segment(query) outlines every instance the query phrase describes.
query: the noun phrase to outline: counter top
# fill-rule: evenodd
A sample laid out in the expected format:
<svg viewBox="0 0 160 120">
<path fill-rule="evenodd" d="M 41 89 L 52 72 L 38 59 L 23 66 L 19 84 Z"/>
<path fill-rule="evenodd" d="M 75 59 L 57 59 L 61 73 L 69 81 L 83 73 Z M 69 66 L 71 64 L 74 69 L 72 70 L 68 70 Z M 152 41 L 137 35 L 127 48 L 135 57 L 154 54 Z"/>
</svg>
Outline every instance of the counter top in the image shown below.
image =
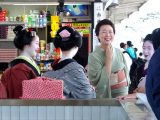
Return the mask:
<svg viewBox="0 0 160 120">
<path fill-rule="evenodd" d="M 154 114 L 151 109 L 147 108 L 144 104 L 135 99 L 126 99 L 128 100 L 124 100 L 120 101 L 121 105 L 127 114 L 130 119 L 131 120 L 157 120 Z"/>
<path fill-rule="evenodd" d="M 31 100 L 15 99 L 1 99 L 0 102 L 0 106 L 120 106 L 120 102 L 116 99 L 100 99 L 84 100 L 71 100 L 73 99 L 67 100 Z"/>
<path fill-rule="evenodd" d="M 129 120 L 156 120 L 155 116 L 154 115 L 151 110 L 147 108 L 144 104 L 138 104 L 136 99 L 122 100 L 120 101 L 116 99 L 101 99 L 83 100 L 71 100 L 73 99 L 67 100 L 32 100 L 14 99 L 1 99 L 0 102 L 0 106 L 35 106 L 70 106 L 92 106 L 101 106 L 118 107 L 122 107 L 122 109 L 127 115 L 128 116 L 127 119 L 129 118 Z"/>
</svg>

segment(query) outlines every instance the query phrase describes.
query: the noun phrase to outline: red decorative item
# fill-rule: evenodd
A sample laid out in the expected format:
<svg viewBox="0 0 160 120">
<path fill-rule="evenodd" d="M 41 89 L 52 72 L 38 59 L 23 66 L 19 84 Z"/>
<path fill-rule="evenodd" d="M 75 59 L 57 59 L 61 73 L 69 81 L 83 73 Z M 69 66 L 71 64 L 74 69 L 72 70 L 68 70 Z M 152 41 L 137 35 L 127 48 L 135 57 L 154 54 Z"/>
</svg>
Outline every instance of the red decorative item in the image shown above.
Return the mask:
<svg viewBox="0 0 160 120">
<path fill-rule="evenodd" d="M 54 60 L 59 60 L 61 55 L 61 49 L 59 48 L 55 48 L 54 51 Z"/>
<path fill-rule="evenodd" d="M 34 30 L 32 28 L 28 28 L 29 33 L 30 32 Z"/>
<path fill-rule="evenodd" d="M 23 93 L 21 98 L 24 99 L 64 99 L 63 94 L 63 81 L 61 80 L 56 80 L 44 77 L 39 77 L 34 79 L 28 80 L 24 80 L 22 83 L 22 85 Z"/>
</svg>

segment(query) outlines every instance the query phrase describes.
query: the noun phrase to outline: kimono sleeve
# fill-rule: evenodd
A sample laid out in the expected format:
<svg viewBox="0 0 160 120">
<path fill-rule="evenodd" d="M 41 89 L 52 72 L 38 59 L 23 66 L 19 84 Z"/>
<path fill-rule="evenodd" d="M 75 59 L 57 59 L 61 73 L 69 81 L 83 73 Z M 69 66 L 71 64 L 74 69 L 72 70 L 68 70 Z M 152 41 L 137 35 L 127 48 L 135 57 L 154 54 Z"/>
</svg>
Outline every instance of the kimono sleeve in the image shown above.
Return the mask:
<svg viewBox="0 0 160 120">
<path fill-rule="evenodd" d="M 87 99 L 96 98 L 96 95 L 95 90 L 91 84 L 90 83 L 90 82 L 87 77 L 85 73 L 83 68 L 81 67 L 80 66 L 77 70 L 77 68 L 72 70 L 71 73 L 72 71 L 72 76 L 71 74 L 70 79 L 72 79 L 72 83 L 73 87 L 72 85 L 73 88 L 70 88 L 71 92 L 70 90 L 71 93 L 70 93 L 73 98 L 83 99 Z"/>
<path fill-rule="evenodd" d="M 99 57 L 98 59 L 98 56 L 93 55 L 95 54 L 90 54 L 88 62 L 88 75 L 89 79 L 94 86 L 97 86 L 98 83 L 102 81 L 103 81 L 103 84 L 105 81 L 105 85 L 108 78 L 109 79 L 106 72 L 104 63 L 102 61 Z"/>
</svg>

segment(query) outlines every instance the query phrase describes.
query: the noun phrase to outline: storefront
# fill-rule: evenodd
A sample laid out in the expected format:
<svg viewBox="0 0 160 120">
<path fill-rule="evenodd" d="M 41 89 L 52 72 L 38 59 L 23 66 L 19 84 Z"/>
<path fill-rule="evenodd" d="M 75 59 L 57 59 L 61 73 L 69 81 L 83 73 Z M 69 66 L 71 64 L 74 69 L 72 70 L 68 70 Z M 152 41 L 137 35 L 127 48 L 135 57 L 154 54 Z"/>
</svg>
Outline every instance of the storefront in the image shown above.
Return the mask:
<svg viewBox="0 0 160 120">
<path fill-rule="evenodd" d="M 68 1 L 64 3 L 63 12 L 63 16 L 58 13 L 60 8 L 56 7 L 60 5 L 60 1 L 34 1 L 30 2 L 26 1 L 22 2 L 17 0 L 11 2 L 9 1 L 0 2 L 2 10 L 0 16 L 0 63 L 1 67 L 0 71 L 4 71 L 7 67 L 9 62 L 15 58 L 18 54 L 17 50 L 14 46 L 13 41 L 14 37 L 13 28 L 18 25 L 22 25 L 26 28 L 29 28 L 36 29 L 37 33 L 40 38 L 40 48 L 39 52 L 35 58 L 35 59 L 39 65 L 42 71 L 51 70 L 50 66 L 51 62 L 53 62 L 56 53 L 54 53 L 54 47 L 52 43 L 54 36 L 51 35 L 51 31 L 57 32 L 55 31 L 59 28 L 59 24 L 63 23 L 63 25 L 67 25 L 71 23 L 73 27 L 83 34 L 83 39 L 84 39 L 82 48 L 81 49 L 79 54 L 82 59 L 85 59 L 83 65 L 83 66 L 87 65 L 88 55 L 92 48 L 91 47 L 91 38 L 92 20 L 92 16 L 91 9 L 92 11 L 92 6 L 91 2 L 93 2 L 93 0 L 82 1 L 78 1 L 74 4 L 73 5 L 73 1 L 68 0 Z M 55 20 L 51 21 L 51 16 L 57 16 L 59 20 L 55 22 Z M 53 22 L 57 23 L 57 28 L 53 30 L 53 25 L 52 27 Z M 81 52 L 83 52 L 86 54 L 81 54 Z"/>
</svg>

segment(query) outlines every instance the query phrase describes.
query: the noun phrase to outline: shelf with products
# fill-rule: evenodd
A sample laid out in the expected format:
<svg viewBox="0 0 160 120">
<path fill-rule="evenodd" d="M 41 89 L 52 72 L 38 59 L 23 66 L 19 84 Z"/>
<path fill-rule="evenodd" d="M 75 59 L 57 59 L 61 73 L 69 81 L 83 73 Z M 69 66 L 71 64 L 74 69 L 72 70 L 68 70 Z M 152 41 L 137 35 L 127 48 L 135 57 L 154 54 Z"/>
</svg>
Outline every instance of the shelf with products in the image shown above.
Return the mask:
<svg viewBox="0 0 160 120">
<path fill-rule="evenodd" d="M 46 18 L 49 16 L 47 16 L 47 12 L 38 10 L 29 10 L 29 13 L 26 13 L 20 12 L 19 15 L 17 15 L 11 12 L 12 9 L 11 8 L 7 8 L 7 9 L 5 7 L 7 6 L 3 7 L 6 9 L 3 9 L 4 12 L 0 12 L 0 26 L 11 26 L 24 25 L 25 28 L 43 28 L 47 26 L 47 21 L 50 19 Z"/>
<path fill-rule="evenodd" d="M 47 23 L 48 18 L 47 17 L 45 11 L 41 12 L 44 9 L 40 7 L 40 8 L 36 6 L 35 7 L 28 8 L 28 5 L 25 9 L 25 14 L 22 10 L 21 12 L 21 6 L 18 6 L 15 12 L 15 8 L 11 6 L 2 6 L 2 9 L 5 9 L 4 13 L 0 12 L 0 64 L 6 63 L 7 64 L 18 55 L 18 52 L 14 45 L 13 41 L 15 36 L 13 29 L 18 25 L 22 25 L 26 28 L 35 28 L 39 37 L 40 40 L 44 40 L 47 44 L 47 24 L 49 24 L 52 22 Z M 44 63 L 45 66 L 49 66 L 51 65 L 47 65 L 54 61 L 53 58 L 43 59 L 43 55 L 44 56 L 42 53 L 42 59 L 39 61 L 37 60 L 38 65 Z M 43 69 L 48 70 L 52 67 L 43 67 L 42 71 Z M 32 10 L 36 8 L 38 10 Z M 8 52 L 6 54 L 6 51 L 10 51 Z M 6 65 L 5 68 L 7 68 Z M 15 52 L 12 52 L 13 51 Z"/>
<path fill-rule="evenodd" d="M 24 22 L 12 21 L 0 21 L 0 26 L 11 26 L 24 25 Z"/>
<path fill-rule="evenodd" d="M 41 71 L 42 72 L 52 70 L 52 67 L 51 66 L 54 60 L 52 62 L 50 61 L 42 61 L 44 62 L 40 61 L 36 61 L 36 62 L 39 67 Z"/>
<path fill-rule="evenodd" d="M 37 63 L 42 62 L 54 62 L 54 59 L 50 59 L 46 60 L 36 60 Z"/>
<path fill-rule="evenodd" d="M 51 64 L 54 62 L 54 59 L 49 59 L 47 60 L 35 60 L 41 71 L 41 72 L 46 71 L 52 70 Z"/>
<path fill-rule="evenodd" d="M 54 46 L 52 42 L 50 43 L 45 42 L 47 41 L 41 40 L 40 41 L 40 46 L 39 50 L 38 50 L 36 55 L 34 59 L 35 59 L 36 62 L 40 68 L 41 71 L 45 71 L 52 70 L 51 64 L 55 61 L 54 60 L 59 58 L 60 56 L 60 52 L 59 48 L 58 50 L 54 48 Z"/>
<path fill-rule="evenodd" d="M 37 53 L 37 54 L 40 54 L 40 56 L 41 58 L 40 59 L 38 58 L 38 59 L 35 59 L 36 62 L 37 64 L 38 65 L 41 71 L 49 71 L 49 70 L 52 70 L 52 67 L 51 66 L 54 63 L 55 59 L 57 59 L 56 55 L 57 56 L 57 53 L 52 54 L 51 57 L 54 57 L 55 58 L 43 59 L 44 58 L 42 53 Z M 47 55 L 44 55 L 47 56 Z M 39 55 L 38 56 L 39 56 Z M 37 56 L 36 57 L 37 57 Z M 42 59 L 41 59 L 42 58 Z"/>
<path fill-rule="evenodd" d="M 0 42 L 13 42 L 13 39 L 0 39 Z"/>
<path fill-rule="evenodd" d="M 24 22 L 12 21 L 0 21 L 0 26 L 14 26 L 21 25 L 25 25 L 25 23 Z M 28 27 L 28 26 L 25 28 L 45 28 L 47 26 L 32 26 Z M 52 22 L 47 22 L 47 25 L 50 25 L 51 23 Z"/>
</svg>

